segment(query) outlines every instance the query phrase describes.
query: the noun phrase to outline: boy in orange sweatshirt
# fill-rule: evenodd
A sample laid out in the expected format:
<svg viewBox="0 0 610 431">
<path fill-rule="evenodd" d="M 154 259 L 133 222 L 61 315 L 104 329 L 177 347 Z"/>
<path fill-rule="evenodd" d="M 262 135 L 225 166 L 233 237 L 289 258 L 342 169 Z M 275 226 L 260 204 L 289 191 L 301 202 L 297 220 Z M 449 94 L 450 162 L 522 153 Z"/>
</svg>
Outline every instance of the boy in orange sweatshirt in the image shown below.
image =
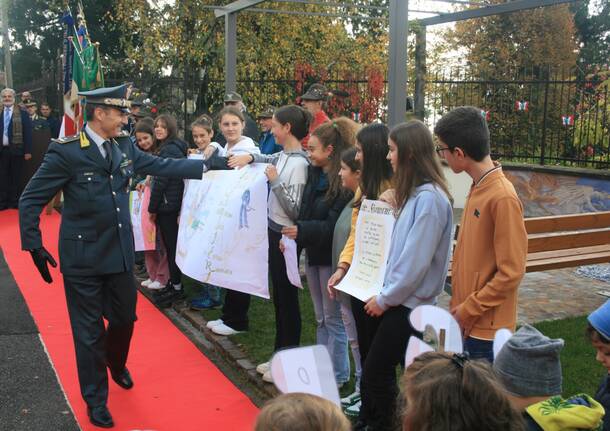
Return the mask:
<svg viewBox="0 0 610 431">
<path fill-rule="evenodd" d="M 517 304 L 517 290 L 525 271 L 528 242 L 523 217 L 523 208 L 511 182 L 506 179 L 499 164 L 492 161 L 490 154 L 489 131 L 484 116 L 477 107 L 457 107 L 442 117 L 435 127 L 434 132 L 438 139 L 437 154 L 446 160 L 449 166 L 455 173 L 466 172 L 473 180 L 464 210 L 452 264 L 452 294 L 450 310 L 460 325 L 464 336 L 464 349 L 470 353 L 471 358 L 484 358 L 493 363 L 493 340 L 495 332 L 502 327 L 515 331 Z"/>
</svg>

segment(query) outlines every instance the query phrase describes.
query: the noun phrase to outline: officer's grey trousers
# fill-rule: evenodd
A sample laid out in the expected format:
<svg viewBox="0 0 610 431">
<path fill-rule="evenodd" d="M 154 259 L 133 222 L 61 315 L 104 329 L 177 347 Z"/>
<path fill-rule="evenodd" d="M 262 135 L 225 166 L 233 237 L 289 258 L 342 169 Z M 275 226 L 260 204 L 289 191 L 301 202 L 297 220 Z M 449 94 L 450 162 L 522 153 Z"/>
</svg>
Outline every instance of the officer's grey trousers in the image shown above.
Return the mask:
<svg viewBox="0 0 610 431">
<path fill-rule="evenodd" d="M 106 404 L 108 396 L 108 383 L 107 366 L 113 374 L 119 374 L 124 370 L 136 316 L 135 312 L 137 292 L 132 271 L 122 273 L 94 276 L 84 276 L 64 275 L 64 284 L 75 348 L 79 381 L 82 396 L 89 407 L 93 407 Z M 104 324 L 104 317 L 108 322 L 108 328 Z"/>
</svg>

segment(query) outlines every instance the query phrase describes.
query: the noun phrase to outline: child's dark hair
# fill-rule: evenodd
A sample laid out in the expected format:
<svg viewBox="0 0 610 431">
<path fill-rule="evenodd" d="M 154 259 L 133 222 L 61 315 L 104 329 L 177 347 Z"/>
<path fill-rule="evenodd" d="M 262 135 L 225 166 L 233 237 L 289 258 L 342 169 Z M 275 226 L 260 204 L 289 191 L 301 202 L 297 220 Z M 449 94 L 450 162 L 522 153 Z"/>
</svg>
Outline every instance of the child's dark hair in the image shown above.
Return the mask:
<svg viewBox="0 0 610 431">
<path fill-rule="evenodd" d="M 356 133 L 359 127 L 358 123 L 346 117 L 340 117 L 321 125 L 313 131 L 312 136 L 315 136 L 325 148 L 332 145 L 333 151 L 329 157 L 330 167 L 327 173 L 329 184 L 328 190 L 325 197 L 327 201 L 332 201 L 346 191 L 341 185 L 341 179 L 338 173 L 341 166 L 341 154 L 347 148 L 353 147 Z"/>
<path fill-rule="evenodd" d="M 139 121 L 136 125 L 134 131 L 134 133 L 146 133 L 154 137 L 154 130 L 153 125 L 147 122 L 145 122 Z"/>
<path fill-rule="evenodd" d="M 417 357 L 404 373 L 403 384 L 406 397 L 406 406 L 403 416 L 403 431 L 469 431 L 473 430 L 490 431 L 524 431 L 524 425 L 521 414 L 512 407 L 501 384 L 497 379 L 490 364 L 485 361 L 465 359 L 461 356 L 450 353 L 428 352 Z"/>
<path fill-rule="evenodd" d="M 350 168 L 352 172 L 361 171 L 361 165 L 359 161 L 355 157 L 357 152 L 356 148 L 353 146 L 341 152 L 341 161 Z"/>
<path fill-rule="evenodd" d="M 363 198 L 374 200 L 378 198 L 383 183 L 391 180 L 393 174 L 390 162 L 387 158 L 389 149 L 388 142 L 389 130 L 383 123 L 372 123 L 362 128 L 355 137 L 360 146 L 363 154 L 363 159 L 360 183 L 360 187 Z M 362 199 L 354 203 L 354 207 L 359 207 L 361 203 Z"/>
<path fill-rule="evenodd" d="M 241 110 L 234 106 L 225 106 L 219 113 L 217 117 L 219 123 L 221 122 L 223 117 L 226 115 L 232 115 L 238 117 L 241 121 L 243 123 L 245 122 L 245 118 Z"/>
<path fill-rule="evenodd" d="M 159 147 L 159 145 L 155 138 L 153 124 L 146 122 L 138 121 L 135 127 L 134 131 L 134 135 L 136 138 L 138 133 L 144 133 L 150 135 L 153 143 L 151 148 L 147 151 L 153 154 L 157 154 Z"/>
<path fill-rule="evenodd" d="M 163 123 L 167 131 L 167 137 L 161 142 L 166 142 L 177 139 L 177 134 L 178 130 L 177 123 L 175 117 L 169 114 L 161 114 L 155 119 L 154 124 L 155 128 L 161 121 Z"/>
<path fill-rule="evenodd" d="M 285 105 L 275 111 L 274 117 L 281 125 L 290 124 L 291 126 L 290 133 L 299 140 L 301 140 L 306 137 L 309 132 L 309 127 L 312 120 L 312 115 L 308 111 L 301 107 L 296 105 Z"/>
<path fill-rule="evenodd" d="M 203 114 L 193 121 L 190 126 L 191 130 L 195 127 L 200 127 L 204 129 L 209 132 L 213 132 L 213 121 L 211 117 L 206 114 Z"/>
<path fill-rule="evenodd" d="M 600 342 L 604 344 L 610 344 L 610 339 L 607 338 L 594 327 L 589 323 L 588 324 L 585 333 L 588 340 L 593 343 L 594 342 Z"/>
<path fill-rule="evenodd" d="M 486 156 L 490 154 L 490 138 L 488 126 L 481 109 L 471 106 L 462 106 L 454 109 L 441 117 L 434 129 L 434 134 L 452 150 L 457 147 L 461 148 L 472 160 L 479 162 Z"/>
</svg>

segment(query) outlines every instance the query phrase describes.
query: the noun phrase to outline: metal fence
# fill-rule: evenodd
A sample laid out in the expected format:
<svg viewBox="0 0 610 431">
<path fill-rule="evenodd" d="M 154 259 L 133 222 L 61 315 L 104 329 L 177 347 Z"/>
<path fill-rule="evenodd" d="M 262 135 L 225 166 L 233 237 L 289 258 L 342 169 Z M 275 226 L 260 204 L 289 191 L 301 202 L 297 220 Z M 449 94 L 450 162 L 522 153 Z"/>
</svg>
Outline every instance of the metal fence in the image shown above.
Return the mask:
<svg viewBox="0 0 610 431">
<path fill-rule="evenodd" d="M 445 75 L 435 74 L 428 78 L 426 99 L 427 121 L 433 125 L 444 113 L 457 106 L 470 105 L 479 107 L 488 120 L 491 136 L 493 157 L 503 160 L 548 165 L 560 165 L 595 168 L 610 168 L 610 101 L 607 81 L 610 77 L 605 71 L 580 77 L 576 70 L 560 70 L 534 67 L 520 70 L 509 79 L 475 79 L 458 70 L 452 71 Z"/>
<path fill-rule="evenodd" d="M 452 70 L 446 73 L 429 73 L 425 83 L 425 121 L 432 127 L 444 113 L 457 106 L 470 105 L 480 107 L 489 122 L 493 157 L 501 160 L 548 165 L 558 165 L 604 169 L 610 169 L 610 115 L 609 72 L 605 71 L 584 75 L 575 70 L 530 67 L 512 71 L 503 71 L 503 76 L 486 77 L 462 70 Z M 146 92 L 161 111 L 175 114 L 182 129 L 201 113 L 215 113 L 222 107 L 224 88 L 223 76 L 216 72 L 203 77 L 187 76 L 182 78 L 170 77 L 145 81 L 135 81 L 135 85 Z M 384 121 L 386 110 L 387 83 L 383 85 L 371 115 L 371 77 L 340 76 L 335 74 L 325 77 L 324 82 L 331 89 L 342 90 L 351 96 L 332 99 L 329 108 L 333 115 L 347 115 L 364 121 L 376 117 Z M 252 79 L 245 76 L 238 77 L 237 87 L 253 116 L 269 105 L 276 106 L 295 102 L 306 87 L 314 81 L 297 81 L 288 69 L 286 75 L 278 78 Z M 105 84 L 114 86 L 126 80 L 108 77 Z M 405 103 L 412 109 L 413 101 L 410 97 Z M 414 85 L 409 82 L 410 95 Z M 369 109 L 368 116 L 360 115 Z"/>
</svg>

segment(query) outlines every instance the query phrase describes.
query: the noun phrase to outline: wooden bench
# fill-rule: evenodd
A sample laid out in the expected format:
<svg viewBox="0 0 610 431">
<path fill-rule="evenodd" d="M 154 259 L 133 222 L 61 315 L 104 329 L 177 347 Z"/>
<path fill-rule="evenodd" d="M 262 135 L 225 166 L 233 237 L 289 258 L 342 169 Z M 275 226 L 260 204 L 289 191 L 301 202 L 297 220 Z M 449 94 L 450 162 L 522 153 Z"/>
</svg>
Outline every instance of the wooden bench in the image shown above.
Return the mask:
<svg viewBox="0 0 610 431">
<path fill-rule="evenodd" d="M 528 251 L 526 267 L 526 272 L 533 272 L 577 266 L 610 262 L 610 211 L 602 212 L 529 218 L 524 219 L 526 230 L 528 234 Z M 455 235 L 456 240 L 459 228 L 458 224 Z M 451 276 L 450 270 L 447 278 Z"/>
</svg>

